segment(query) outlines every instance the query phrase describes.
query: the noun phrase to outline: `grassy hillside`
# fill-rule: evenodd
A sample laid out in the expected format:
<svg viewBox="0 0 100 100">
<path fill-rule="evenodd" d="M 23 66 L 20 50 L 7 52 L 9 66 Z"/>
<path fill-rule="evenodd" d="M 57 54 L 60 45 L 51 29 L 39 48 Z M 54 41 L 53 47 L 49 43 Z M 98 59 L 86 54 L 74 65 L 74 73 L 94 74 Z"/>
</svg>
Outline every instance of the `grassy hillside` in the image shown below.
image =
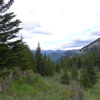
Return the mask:
<svg viewBox="0 0 100 100">
<path fill-rule="evenodd" d="M 60 84 L 60 80 L 59 75 L 55 75 L 54 77 L 42 77 L 36 74 L 33 74 L 32 78 L 32 82 L 27 81 L 27 79 L 22 75 L 20 79 L 21 80 L 15 80 L 11 83 L 7 92 L 0 94 L 0 100 L 68 100 L 69 96 L 73 94 L 71 91 L 71 89 L 67 89 L 67 86 L 63 85 Z M 100 79 L 97 84 L 92 88 L 85 91 L 84 90 L 85 100 L 100 100 Z M 73 100 L 72 98 L 71 100 Z"/>
<path fill-rule="evenodd" d="M 27 82 L 27 81 L 24 76 L 19 80 L 14 81 L 10 84 L 9 89 L 7 93 L 4 93 L 0 94 L 0 100 L 66 100 L 66 96 L 64 96 L 64 91 L 65 93 L 66 88 L 65 86 L 60 84 L 58 81 L 57 76 L 56 78 L 54 77 L 51 78 L 47 77 L 49 78 L 44 78 L 38 75 L 34 74 L 33 79 L 32 77 L 33 82 L 31 83 Z"/>
</svg>

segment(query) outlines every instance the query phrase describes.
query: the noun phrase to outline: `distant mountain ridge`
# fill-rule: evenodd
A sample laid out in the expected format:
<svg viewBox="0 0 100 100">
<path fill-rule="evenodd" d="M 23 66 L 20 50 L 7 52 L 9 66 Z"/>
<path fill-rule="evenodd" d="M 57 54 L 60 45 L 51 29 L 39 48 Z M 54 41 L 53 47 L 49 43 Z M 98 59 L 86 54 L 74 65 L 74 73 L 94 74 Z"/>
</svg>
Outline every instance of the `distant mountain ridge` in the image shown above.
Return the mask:
<svg viewBox="0 0 100 100">
<path fill-rule="evenodd" d="M 69 57 L 73 56 L 77 56 L 86 55 L 86 54 L 94 52 L 97 53 L 99 52 L 100 54 L 100 38 L 97 39 L 86 46 L 85 45 L 82 49 L 76 50 L 41 50 L 41 53 L 44 55 L 46 52 L 46 55 L 50 57 L 53 61 L 59 61 L 65 56 L 69 58 Z M 37 50 L 31 50 L 35 55 L 35 51 Z"/>
<path fill-rule="evenodd" d="M 96 53 L 100 52 L 100 38 L 97 39 L 91 43 L 79 50 L 76 54 L 79 55 L 83 55 L 94 52 L 95 53 Z"/>
<path fill-rule="evenodd" d="M 44 56 L 45 52 L 47 55 L 53 52 L 53 50 L 41 50 L 41 52 Z M 35 54 L 36 50 L 30 50 L 34 53 L 32 54 Z"/>
<path fill-rule="evenodd" d="M 70 56 L 74 55 L 77 50 L 41 50 L 41 53 L 44 55 L 46 52 L 46 55 L 50 57 L 53 61 L 56 61 L 60 59 L 64 56 L 70 57 Z M 36 50 L 30 50 L 34 53 L 32 54 L 35 54 Z"/>
<path fill-rule="evenodd" d="M 55 61 L 61 57 L 62 57 L 62 55 L 67 51 L 63 50 L 41 50 L 41 53 L 44 55 L 45 54 L 50 57 L 53 61 Z M 35 55 L 36 50 L 31 50 Z"/>
</svg>

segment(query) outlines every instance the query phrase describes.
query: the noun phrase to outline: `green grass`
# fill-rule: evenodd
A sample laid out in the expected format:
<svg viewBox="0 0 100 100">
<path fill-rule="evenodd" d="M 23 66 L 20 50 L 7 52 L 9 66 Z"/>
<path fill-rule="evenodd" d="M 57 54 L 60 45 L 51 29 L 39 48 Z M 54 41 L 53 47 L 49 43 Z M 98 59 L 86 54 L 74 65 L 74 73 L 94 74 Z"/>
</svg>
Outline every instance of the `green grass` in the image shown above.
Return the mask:
<svg viewBox="0 0 100 100">
<path fill-rule="evenodd" d="M 99 79 L 96 85 L 95 83 L 95 86 L 93 88 L 89 89 L 85 92 L 85 100 L 100 100 L 100 81 Z"/>
<path fill-rule="evenodd" d="M 10 85 L 9 89 L 7 93 L 0 94 L 0 100 L 67 100 L 67 95 L 65 95 L 66 89 L 67 88 L 63 85 L 61 85 L 57 79 L 58 78 L 52 77 L 53 78 L 47 77 L 49 78 L 44 78 L 40 76 L 33 74 L 36 76 L 33 76 L 34 81 L 35 80 L 33 83 L 29 83 L 23 78 L 22 78 L 19 80 L 13 81 Z"/>
<path fill-rule="evenodd" d="M 1 93 L 0 96 L 0 100 L 68 100 L 68 89 L 67 91 L 66 86 L 61 84 L 60 81 L 59 75 L 56 75 L 52 77 L 42 77 L 36 74 L 33 74 L 32 78 L 33 82 L 31 83 L 29 83 L 23 75 L 21 76 L 20 80 L 16 80 L 12 81 L 12 82 L 9 87 L 8 91 L 5 93 Z M 84 91 L 85 96 L 85 100 L 100 100 L 100 79 L 97 84 L 92 88 L 87 90 L 88 91 Z"/>
</svg>

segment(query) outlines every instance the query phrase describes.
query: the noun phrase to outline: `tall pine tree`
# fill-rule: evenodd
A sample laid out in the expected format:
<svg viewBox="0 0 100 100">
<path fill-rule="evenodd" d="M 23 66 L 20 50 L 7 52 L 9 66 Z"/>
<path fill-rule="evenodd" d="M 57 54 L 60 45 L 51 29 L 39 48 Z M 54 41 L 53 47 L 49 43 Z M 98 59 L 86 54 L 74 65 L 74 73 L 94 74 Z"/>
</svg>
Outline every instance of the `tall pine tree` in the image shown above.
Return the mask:
<svg viewBox="0 0 100 100">
<path fill-rule="evenodd" d="M 15 21 L 14 17 L 15 19 L 15 16 L 13 12 L 9 13 L 7 13 L 8 7 L 9 9 L 12 4 L 14 0 L 9 0 L 7 4 L 3 1 L 5 0 L 0 0 L 0 65 L 1 69 L 8 68 L 9 68 L 14 64 L 12 64 L 8 61 L 12 61 L 10 60 L 15 57 L 14 56 L 12 53 L 12 51 L 15 47 L 17 45 L 21 43 L 21 40 L 19 39 L 15 40 L 17 36 L 17 35 L 21 28 L 18 27 L 21 22 L 21 21 L 16 19 Z"/>
<path fill-rule="evenodd" d="M 84 65 L 83 63 L 84 66 L 81 74 L 81 78 L 80 81 L 81 79 L 81 84 L 85 87 L 92 87 L 97 81 L 96 71 L 95 68 L 93 58 L 91 58 L 92 54 L 89 55 L 85 57 L 84 58 Z"/>
<path fill-rule="evenodd" d="M 78 70 L 76 66 L 73 66 L 71 70 L 71 79 L 73 80 L 77 80 L 78 78 Z"/>
<path fill-rule="evenodd" d="M 45 75 L 45 73 L 44 60 L 42 55 L 41 52 L 40 44 L 38 42 L 38 47 L 37 47 L 35 56 L 36 66 L 36 72 L 40 73 L 43 77 Z"/>
<path fill-rule="evenodd" d="M 6 3 L 5 4 L 4 0 L 0 0 L 0 13 L 7 11 L 10 7 L 14 1 L 15 0 L 10 0 Z"/>
<path fill-rule="evenodd" d="M 50 58 L 51 57 L 47 57 L 45 64 L 45 75 L 48 76 L 53 76 L 55 72 L 55 66 L 53 62 Z"/>
</svg>

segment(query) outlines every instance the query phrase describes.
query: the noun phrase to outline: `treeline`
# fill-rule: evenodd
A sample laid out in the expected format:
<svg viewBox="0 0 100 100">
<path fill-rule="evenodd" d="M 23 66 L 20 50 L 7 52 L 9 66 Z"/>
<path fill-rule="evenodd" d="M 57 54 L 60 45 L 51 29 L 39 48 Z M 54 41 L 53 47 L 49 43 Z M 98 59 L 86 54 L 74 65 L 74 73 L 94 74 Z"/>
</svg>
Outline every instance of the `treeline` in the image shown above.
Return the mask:
<svg viewBox="0 0 100 100">
<path fill-rule="evenodd" d="M 81 86 L 88 88 L 93 86 L 97 81 L 97 74 L 99 73 L 100 67 L 100 54 L 92 53 L 89 54 L 84 56 L 78 56 L 70 58 L 69 59 L 65 57 L 61 60 L 60 67 L 61 65 L 61 70 L 63 70 L 63 75 L 61 79 L 62 81 L 62 83 L 66 84 L 70 84 L 71 79 L 72 80 L 76 80 Z"/>
<path fill-rule="evenodd" d="M 43 76 L 50 76 L 54 75 L 55 71 L 55 65 L 53 61 L 47 56 L 45 55 L 47 54 L 42 55 L 41 52 L 40 44 L 38 44 L 38 46 L 36 50 L 35 57 L 35 63 L 36 67 L 34 68 L 36 68 L 36 72 Z"/>
<path fill-rule="evenodd" d="M 7 12 L 11 5 L 12 5 L 13 1 L 14 0 L 9 0 L 7 4 L 5 4 L 4 0 L 0 0 L 0 77 L 4 77 L 8 75 L 9 75 L 9 73 L 17 68 L 21 70 L 23 73 L 27 70 L 32 70 L 34 72 L 38 73 L 42 76 L 52 76 L 54 74 L 55 70 L 54 64 L 49 57 L 46 56 L 46 54 L 44 55 L 41 54 L 41 49 L 39 43 L 36 52 L 35 56 L 30 50 L 28 46 L 23 42 L 23 37 L 21 36 L 19 36 L 19 32 L 22 28 L 19 27 L 19 26 L 21 22 L 20 20 L 14 18 L 16 17 L 13 12 Z"/>
</svg>

